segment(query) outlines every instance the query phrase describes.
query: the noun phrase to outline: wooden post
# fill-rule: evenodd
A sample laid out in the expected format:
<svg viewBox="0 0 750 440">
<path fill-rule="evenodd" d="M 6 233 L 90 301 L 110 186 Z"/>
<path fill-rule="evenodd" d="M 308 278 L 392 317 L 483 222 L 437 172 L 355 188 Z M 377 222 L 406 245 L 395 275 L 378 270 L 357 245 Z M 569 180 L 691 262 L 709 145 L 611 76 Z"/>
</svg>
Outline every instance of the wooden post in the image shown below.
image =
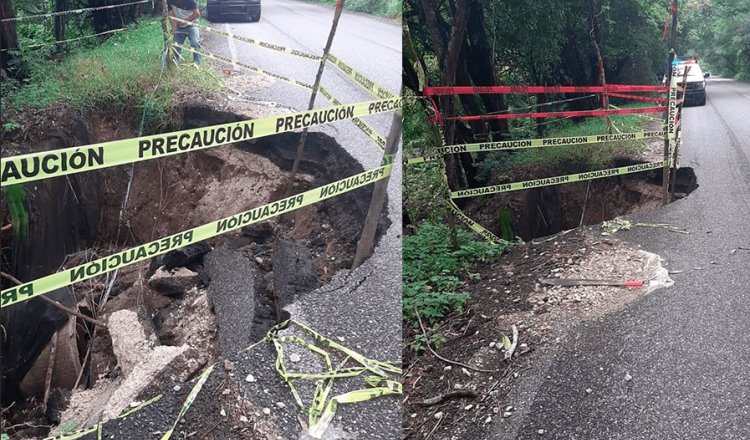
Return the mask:
<svg viewBox="0 0 750 440">
<path fill-rule="evenodd" d="M 315 81 L 309 102 L 308 111 L 314 108 L 315 101 L 329 53 L 332 43 L 343 8 L 345 0 L 337 0 L 332 26 L 328 38 L 319 66 Z M 293 184 L 296 177 L 297 170 L 302 157 L 308 133 L 308 128 L 304 128 L 299 141 L 291 173 L 285 191 L 286 195 L 290 195 L 293 189 Z"/>
<path fill-rule="evenodd" d="M 387 192 L 387 188 L 391 177 L 387 177 L 374 183 L 374 187 L 371 202 L 360 239 L 359 239 L 355 256 L 352 265 L 352 269 L 360 266 L 372 251 L 376 229 L 381 215 Z M 398 146 L 401 138 L 402 126 L 402 115 L 397 110 L 394 114 L 385 149 L 383 164 L 389 161 L 395 166 L 393 161 L 398 150 Z"/>
<path fill-rule="evenodd" d="M 676 38 L 676 32 L 678 8 L 678 0 L 672 0 L 671 10 L 672 18 L 670 40 L 670 51 L 667 68 L 669 84 L 671 85 L 673 64 L 676 54 L 675 50 Z M 665 164 L 663 170 L 662 201 L 665 206 L 669 201 L 669 187 L 670 171 L 669 156 L 670 150 L 669 135 L 668 133 L 664 143 L 664 158 Z M 672 97 L 668 95 L 667 108 L 667 114 L 665 118 L 667 129 L 670 123 L 669 119 L 671 105 L 674 104 L 670 101 Z"/>
<path fill-rule="evenodd" d="M 164 61 L 162 61 L 166 63 L 166 67 L 169 69 L 173 68 L 174 64 L 172 59 L 173 49 L 170 42 L 170 33 L 167 25 L 169 6 L 166 0 L 162 0 L 162 9 L 163 17 L 162 15 L 161 25 L 163 33 L 164 45 Z"/>
<path fill-rule="evenodd" d="M 676 110 L 677 120 L 680 120 L 680 126 L 675 126 L 675 133 L 673 141 L 674 143 L 674 150 L 669 152 L 672 157 L 670 171 L 670 179 L 671 185 L 669 201 L 674 201 L 674 197 L 676 182 L 676 175 L 678 164 L 679 141 L 682 122 L 681 112 L 686 98 L 687 84 L 687 76 L 691 66 L 687 64 L 683 74 L 683 78 L 682 85 L 683 83 L 682 101 Z"/>
</svg>

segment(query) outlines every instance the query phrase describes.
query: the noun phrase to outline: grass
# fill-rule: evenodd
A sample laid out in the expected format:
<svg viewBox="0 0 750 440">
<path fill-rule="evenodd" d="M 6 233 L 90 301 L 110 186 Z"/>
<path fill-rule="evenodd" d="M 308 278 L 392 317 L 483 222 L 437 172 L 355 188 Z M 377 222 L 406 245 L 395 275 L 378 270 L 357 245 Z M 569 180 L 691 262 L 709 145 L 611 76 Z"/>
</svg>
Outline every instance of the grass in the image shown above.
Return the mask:
<svg viewBox="0 0 750 440">
<path fill-rule="evenodd" d="M 21 111 L 25 109 L 38 109 L 63 104 L 81 108 L 92 108 L 103 107 L 124 110 L 138 108 L 147 112 L 149 121 L 157 123 L 166 119 L 177 95 L 192 90 L 200 92 L 218 90 L 220 83 L 205 69 L 197 69 L 187 63 L 176 68 L 162 71 L 159 58 L 163 48 L 163 39 L 158 20 L 143 21 L 131 29 L 114 35 L 95 47 L 80 50 L 58 63 L 40 59 L 30 61 L 29 78 L 21 83 L 3 82 L 2 99 L 3 108 Z"/>
<path fill-rule="evenodd" d="M 403 236 L 403 317 L 407 324 L 418 328 L 416 309 L 424 324 L 431 325 L 453 312 L 461 312 L 469 297 L 462 289 L 466 277 L 474 278 L 479 275 L 469 273 L 470 264 L 491 261 L 499 256 L 506 248 L 505 244 L 493 244 L 486 241 L 476 241 L 474 233 L 461 229 L 457 229 L 458 248 L 452 247 L 450 237 L 451 231 L 446 225 L 423 222 L 414 235 Z M 418 351 L 424 348 L 425 337 L 421 336 L 411 342 L 411 348 Z M 439 343 L 443 336 L 433 328 L 429 333 L 430 343 Z"/>
<path fill-rule="evenodd" d="M 501 176 L 513 169 L 539 166 L 553 170 L 557 168 L 565 169 L 573 167 L 582 171 L 608 168 L 614 157 L 640 152 L 645 145 L 643 140 L 636 140 L 569 146 L 559 146 L 518 150 L 511 154 L 503 152 L 487 154 L 478 174 L 480 180 L 487 181 L 491 178 Z M 582 122 L 575 123 L 568 119 L 564 120 L 549 128 L 545 134 L 545 138 L 595 135 L 607 133 L 607 124 L 605 118 L 585 118 Z M 637 115 L 616 115 L 610 117 L 615 134 L 641 131 L 645 129 L 647 120 Z M 529 134 L 527 128 L 516 129 L 515 135 L 522 133 L 527 137 L 537 137 Z M 639 104 L 623 105 L 622 108 L 640 107 Z"/>
<path fill-rule="evenodd" d="M 347 0 L 344 6 L 344 9 L 356 12 L 361 12 L 373 15 L 392 18 L 400 18 L 402 11 L 402 2 L 399 0 Z M 335 5 L 337 0 L 306 0 L 316 3 L 331 5 Z"/>
</svg>

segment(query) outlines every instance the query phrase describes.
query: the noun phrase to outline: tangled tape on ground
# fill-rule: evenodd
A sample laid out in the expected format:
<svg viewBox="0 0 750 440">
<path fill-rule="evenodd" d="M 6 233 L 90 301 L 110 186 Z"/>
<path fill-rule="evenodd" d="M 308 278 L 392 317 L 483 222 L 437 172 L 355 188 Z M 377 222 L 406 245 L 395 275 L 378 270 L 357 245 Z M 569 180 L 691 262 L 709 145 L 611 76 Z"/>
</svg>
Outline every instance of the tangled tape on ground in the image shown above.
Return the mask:
<svg viewBox="0 0 750 440">
<path fill-rule="evenodd" d="M 308 413 L 308 433 L 315 438 L 321 438 L 332 420 L 339 405 L 366 401 L 382 396 L 402 394 L 402 385 L 398 381 L 389 379 L 389 375 L 401 375 L 402 369 L 393 364 L 370 359 L 320 334 L 300 323 L 289 320 L 271 328 L 263 340 L 245 349 L 250 350 L 259 344 L 265 342 L 272 342 L 277 352 L 275 366 L 278 373 L 287 384 L 297 404 L 303 412 Z M 322 357 L 326 365 L 326 370 L 319 373 L 297 373 L 288 371 L 283 361 L 285 344 L 293 344 L 301 346 Z M 336 379 L 351 378 L 362 375 L 364 373 L 371 373 L 364 378 L 367 387 L 330 397 Z M 315 381 L 315 390 L 311 404 L 304 403 L 293 382 L 298 380 L 308 380 Z M 292 326 L 296 326 L 313 339 L 313 344 L 296 335 L 279 336 L 279 332 Z M 338 352 L 344 359 L 341 363 L 334 367 L 328 349 Z M 359 365 L 353 366 L 346 366 L 351 361 Z"/>
<path fill-rule="evenodd" d="M 400 109 L 401 98 L 386 99 L 313 110 L 257 119 L 253 119 L 161 134 L 152 135 L 95 144 L 34 153 L 4 158 L 1 165 L 0 186 L 22 183 L 136 162 L 244 141 L 318 125 Z"/>
<path fill-rule="evenodd" d="M 201 241 L 262 221 L 332 198 L 365 186 L 390 176 L 393 164 L 388 164 L 288 197 L 215 221 L 126 250 L 7 289 L 0 292 L 0 308 L 13 305 L 66 286 L 92 278 L 112 271 L 168 252 Z"/>
</svg>

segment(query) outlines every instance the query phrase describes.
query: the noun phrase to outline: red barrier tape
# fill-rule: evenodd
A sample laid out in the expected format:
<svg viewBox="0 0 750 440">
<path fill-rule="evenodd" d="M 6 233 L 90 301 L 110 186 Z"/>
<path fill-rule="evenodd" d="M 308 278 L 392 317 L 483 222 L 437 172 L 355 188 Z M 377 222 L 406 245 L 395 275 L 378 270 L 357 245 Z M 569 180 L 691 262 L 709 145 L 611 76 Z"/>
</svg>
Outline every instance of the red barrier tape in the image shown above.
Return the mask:
<svg viewBox="0 0 750 440">
<path fill-rule="evenodd" d="M 650 97 L 644 96 L 633 95 L 617 93 L 608 93 L 607 95 L 610 97 L 622 98 L 626 99 L 630 99 L 638 101 L 651 102 L 658 103 L 662 103 L 667 102 L 665 98 Z"/>
<path fill-rule="evenodd" d="M 575 117 L 589 117 L 602 116 L 647 113 L 661 113 L 667 111 L 667 107 L 647 107 L 643 108 L 620 109 L 606 110 L 580 111 L 547 112 L 507 114 L 482 115 L 451 117 L 445 118 L 445 120 L 478 121 L 483 120 L 510 119 L 533 118 Z"/>
<path fill-rule="evenodd" d="M 481 94 L 511 94 L 515 93 L 520 94 L 547 93 L 594 93 L 617 92 L 660 92 L 664 93 L 668 92 L 668 86 L 664 85 L 607 85 L 603 86 L 482 86 L 426 87 L 423 93 L 427 96 L 450 95 Z"/>
</svg>

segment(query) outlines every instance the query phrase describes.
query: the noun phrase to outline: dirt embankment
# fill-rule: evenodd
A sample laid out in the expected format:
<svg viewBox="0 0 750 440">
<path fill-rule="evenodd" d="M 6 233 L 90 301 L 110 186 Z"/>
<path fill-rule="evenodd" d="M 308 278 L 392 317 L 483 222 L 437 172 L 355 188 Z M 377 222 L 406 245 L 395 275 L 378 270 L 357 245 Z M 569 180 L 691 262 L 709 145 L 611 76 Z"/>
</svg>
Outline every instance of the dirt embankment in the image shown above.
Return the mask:
<svg viewBox="0 0 750 440">
<path fill-rule="evenodd" d="M 438 359 L 429 353 L 418 355 L 407 348 L 403 353 L 405 365 L 404 390 L 406 394 L 404 413 L 404 438 L 467 439 L 484 438 L 521 416 L 524 410 L 521 403 L 508 396 L 526 375 L 539 374 L 545 357 L 554 350 L 560 336 L 569 325 L 594 318 L 621 308 L 650 291 L 656 285 L 669 285 L 669 278 L 658 256 L 634 249 L 614 238 L 601 236 L 598 228 L 572 231 L 514 248 L 494 263 L 477 265 L 470 271 L 479 274 L 464 287 L 470 296 L 464 313 L 451 315 L 439 328 L 447 338 L 437 352 L 452 363 Z M 605 280 L 646 280 L 645 287 L 585 286 L 569 287 L 543 285 L 538 279 L 551 277 Z M 513 326 L 519 333 L 513 357 L 508 361 L 503 344 L 503 336 L 513 339 Z M 415 330 L 407 328 L 406 341 L 416 336 Z"/>
<path fill-rule="evenodd" d="M 193 256 L 173 255 L 119 269 L 116 279 L 101 276 L 49 295 L 68 306 L 107 324 L 107 328 L 92 325 L 33 299 L 2 310 L 0 320 L 9 337 L 3 343 L 3 370 L 3 432 L 12 424 L 14 437 L 41 438 L 56 424 L 69 429 L 94 424 L 103 413 L 107 419 L 116 416 L 122 409 L 153 396 L 163 384 L 188 381 L 222 354 L 221 334 L 222 310 L 211 295 L 223 295 L 220 286 L 212 292 L 212 278 L 226 278 L 221 272 L 232 264 L 248 268 L 252 282 L 239 286 L 251 312 L 239 324 L 238 344 L 249 344 L 282 318 L 278 312 L 297 295 L 318 288 L 341 269 L 349 268 L 373 188 L 366 187 L 272 220 L 210 240 Z M 24 184 L 29 218 L 29 240 L 22 240 L 11 234 L 4 235 L 2 270 L 26 281 L 222 218 L 281 198 L 300 135 L 288 133 L 238 144 L 137 163 L 131 169 L 129 165 Z M 28 113 L 24 127 L 39 123 L 40 130 L 21 132 L 3 146 L 2 156 L 136 137 L 136 121 L 111 109 L 81 113 L 66 108 Z M 319 186 L 360 172 L 363 168 L 329 136 L 314 132 L 309 135 L 294 192 Z M 171 130 L 200 127 L 254 117 L 198 104 L 185 106 Z M 226 421 L 234 439 L 274 431 L 247 410 L 253 405 L 232 394 L 233 405 L 244 408 L 242 419 Z M 51 370 L 53 379 L 46 410 L 43 404 L 49 354 L 54 344 L 57 360 Z M 231 250 L 227 259 L 210 267 L 206 261 L 218 248 Z M 310 282 L 293 284 L 303 258 Z M 0 205 L 4 225 L 10 218 L 5 200 Z M 377 236 L 387 228 L 385 213 Z M 60 360 L 62 352 L 70 353 L 68 362 Z M 210 395 L 217 403 L 229 397 Z M 291 253 L 294 258 L 274 257 Z M 209 411 L 209 406 L 194 411 Z"/>
</svg>

